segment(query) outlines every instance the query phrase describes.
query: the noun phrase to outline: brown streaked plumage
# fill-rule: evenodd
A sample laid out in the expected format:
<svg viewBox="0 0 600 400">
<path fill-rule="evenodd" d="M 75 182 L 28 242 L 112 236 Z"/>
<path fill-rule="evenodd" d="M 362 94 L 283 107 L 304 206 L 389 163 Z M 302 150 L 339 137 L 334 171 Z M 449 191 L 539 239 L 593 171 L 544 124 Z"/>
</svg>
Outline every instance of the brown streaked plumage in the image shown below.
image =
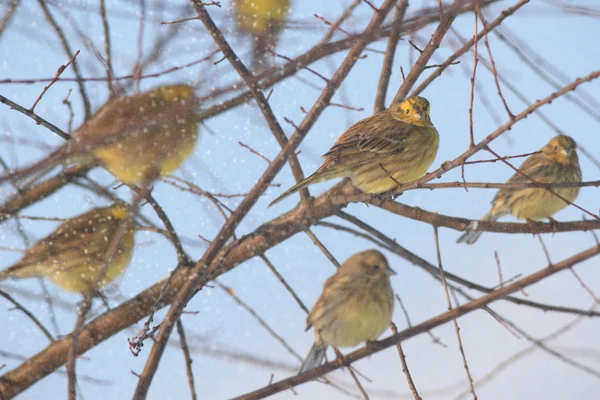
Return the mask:
<svg viewBox="0 0 600 400">
<path fill-rule="evenodd" d="M 393 312 L 394 304 L 394 299 L 389 277 L 395 273 L 390 267 L 384 255 L 376 250 L 368 250 L 354 255 L 344 262 L 335 274 L 326 281 L 323 291 L 307 318 L 307 330 L 314 326 L 315 334 L 315 341 L 300 370 L 300 374 L 317 367 L 321 364 L 328 346 L 343 347 L 355 346 L 366 341 L 375 341 L 389 327 Z"/>
<path fill-rule="evenodd" d="M 582 174 L 576 150 L 576 143 L 571 137 L 564 135 L 558 135 L 550 140 L 542 149 L 540 153 L 530 156 L 519 168 L 520 173 L 516 173 L 506 182 L 512 184 L 531 183 L 530 179 L 542 184 L 576 182 L 582 182 Z M 522 188 L 518 189 L 500 189 L 492 200 L 492 209 L 481 219 L 494 221 L 503 216 L 511 214 L 517 218 L 528 220 L 539 220 L 552 217 L 557 212 L 568 206 L 568 203 L 544 188 Z M 575 201 L 581 188 L 574 188 L 552 188 L 554 192 L 570 202 Z M 459 237 L 456 243 L 463 243 L 474 244 L 483 232 L 475 230 L 469 230 Z"/>
<path fill-rule="evenodd" d="M 325 160 L 322 166 L 310 176 L 283 193 L 272 202 L 269 207 L 279 202 L 294 193 L 309 185 L 341 177 L 348 177 L 356 187 L 366 193 L 377 194 L 389 191 L 397 187 L 397 183 L 408 183 L 423 176 L 435 159 L 439 145 L 439 134 L 429 118 L 430 106 L 428 101 L 421 97 L 414 96 L 390 107 L 390 108 L 358 122 L 344 133 L 324 156 Z"/>
</svg>

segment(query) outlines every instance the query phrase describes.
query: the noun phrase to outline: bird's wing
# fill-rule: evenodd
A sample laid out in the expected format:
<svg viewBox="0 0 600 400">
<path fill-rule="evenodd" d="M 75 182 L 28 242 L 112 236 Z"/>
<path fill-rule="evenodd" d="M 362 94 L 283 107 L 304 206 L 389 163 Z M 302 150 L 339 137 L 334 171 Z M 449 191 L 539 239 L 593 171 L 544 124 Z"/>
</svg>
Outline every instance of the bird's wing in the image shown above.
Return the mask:
<svg viewBox="0 0 600 400">
<path fill-rule="evenodd" d="M 162 133 L 164 129 L 164 121 L 168 121 L 169 117 L 180 112 L 183 107 L 178 103 L 173 104 L 157 98 L 150 97 L 145 94 L 124 97 L 110 101 L 95 113 L 75 134 L 78 141 L 94 147 L 115 143 L 136 135 L 154 135 Z"/>
<path fill-rule="evenodd" d="M 557 172 L 557 168 L 562 168 L 558 163 L 554 162 L 543 154 L 535 154 L 530 157 L 520 166 L 519 171 L 514 174 L 507 182 L 509 184 L 516 184 L 533 183 L 532 180 L 533 180 L 539 183 L 552 183 L 556 180 Z M 508 200 L 513 195 L 517 192 L 525 189 L 521 188 L 515 189 L 500 189 L 497 193 L 491 203 L 494 204 L 500 199 Z"/>
<path fill-rule="evenodd" d="M 520 183 L 526 183 L 531 182 L 530 178 L 538 181 L 545 178 L 552 177 L 553 170 L 555 169 L 552 162 L 546 157 L 540 154 L 535 154 L 527 159 L 520 167 L 518 172 L 517 172 L 509 179 L 507 183 L 515 184 Z"/>
<path fill-rule="evenodd" d="M 307 331 L 311 326 L 316 325 L 321 328 L 325 325 L 329 324 L 328 320 L 332 320 L 339 308 L 339 305 L 347 300 L 347 297 L 343 290 L 349 290 L 349 280 L 353 280 L 353 276 L 348 274 L 340 274 L 339 271 L 326 281 L 322 294 L 321 294 L 307 318 Z"/>
<path fill-rule="evenodd" d="M 383 156 L 395 153 L 402 153 L 405 149 L 405 139 L 414 131 L 415 127 L 392 118 L 386 110 L 371 117 L 360 121 L 350 128 L 347 132 L 343 134 L 333 146 L 324 156 L 328 161 L 339 165 L 340 163 L 347 166 L 360 164 L 365 162 L 372 161 L 373 157 L 379 155 Z"/>
<path fill-rule="evenodd" d="M 23 266 L 43 261 L 51 258 L 62 259 L 67 259 L 71 256 L 75 257 L 80 256 L 86 252 L 93 253 L 98 246 L 98 241 L 105 241 L 105 237 L 112 237 L 113 232 L 108 232 L 108 230 L 113 230 L 113 224 L 108 223 L 108 219 L 103 214 L 91 219 L 89 215 L 82 217 L 77 217 L 67 221 L 56 230 L 29 249 L 24 258 L 18 263 Z M 97 235 L 100 230 L 107 231 L 105 235 Z"/>
</svg>

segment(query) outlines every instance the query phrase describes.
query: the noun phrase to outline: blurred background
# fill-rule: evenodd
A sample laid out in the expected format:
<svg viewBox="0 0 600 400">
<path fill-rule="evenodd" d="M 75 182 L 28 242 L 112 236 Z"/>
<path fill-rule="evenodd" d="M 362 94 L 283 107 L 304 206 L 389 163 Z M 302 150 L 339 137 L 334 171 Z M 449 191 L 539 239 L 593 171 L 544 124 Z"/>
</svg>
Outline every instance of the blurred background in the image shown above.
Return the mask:
<svg viewBox="0 0 600 400">
<path fill-rule="evenodd" d="M 313 331 L 304 332 L 306 315 L 261 259 L 255 256 L 195 295 L 183 317 L 193 358 L 193 370 L 199 399 L 229 399 L 294 374 L 312 343 Z M 480 310 L 458 320 L 466 357 L 480 399 L 596 399 L 600 386 L 599 319 L 542 311 L 498 300 L 490 308 L 519 328 L 510 328 Z M 203 111 L 240 93 L 244 87 L 235 71 L 222 56 L 199 20 L 161 24 L 197 15 L 187 1 L 107 0 L 106 5 L 115 77 L 127 77 L 135 70 L 148 77 L 115 81 L 126 94 L 177 81 L 195 85 Z M 513 114 L 556 90 L 535 68 L 543 69 L 560 88 L 599 67 L 600 8 L 596 1 L 535 0 L 523 6 L 488 37 L 503 93 Z M 241 145 L 240 141 L 272 160 L 280 150 L 254 100 L 204 120 L 195 153 L 175 175 L 213 193 L 246 194 L 267 167 L 267 162 Z M 28 109 L 48 83 L 36 79 L 53 77 L 58 67 L 68 62 L 60 39 L 37 1 L 2 1 L 0 9 L 0 94 Z M 440 228 L 440 245 L 445 270 L 491 288 L 499 284 L 497 257 L 501 263 L 504 281 L 547 267 L 548 261 L 538 238 L 528 235 L 486 233 L 474 246 L 454 244 L 461 232 Z M 547 121 L 576 140 L 583 150 L 600 159 L 600 81 L 582 85 L 570 95 L 587 106 L 587 111 L 564 96 L 540 109 L 541 113 L 529 116 L 489 146 L 503 156 L 537 151 L 557 132 Z M 372 113 L 387 37 L 371 43 L 333 98 L 334 105 L 328 107 L 300 146 L 299 160 L 306 176 L 321 164 L 320 157 L 349 126 Z M 426 334 L 402 342 L 408 365 L 422 399 L 471 398 L 453 325 L 448 323 L 432 331 L 439 343 Z M 105 33 L 97 1 L 44 1 L 77 57 L 79 68 L 86 79 L 85 85 L 94 111 L 109 99 L 105 75 Z M 81 399 L 130 399 L 151 346 L 149 342 L 138 357 L 132 356 L 126 340 L 140 331 L 143 321 L 115 335 L 80 358 L 77 367 Z M 469 146 L 469 111 L 473 54 L 469 51 L 421 93 L 431 102 L 431 117 L 441 136 L 440 150 L 432 169 L 464 152 Z M 341 26 L 346 33 L 362 34 L 374 11 L 367 2 L 348 0 L 312 1 L 292 0 L 290 12 L 270 46 L 280 55 L 294 59 L 322 41 L 330 29 L 321 18 L 333 23 L 350 7 L 353 11 Z M 190 255 L 198 259 L 221 226 L 225 221 L 210 200 L 160 180 L 152 192 L 172 221 Z M 265 254 L 310 309 L 335 268 L 306 234 L 298 234 Z M 175 250 L 163 236 L 147 231 L 137 232 L 134 259 L 123 277 L 107 289 L 108 304 L 115 306 L 167 276 L 178 265 Z M 30 279 L 0 282 L 0 287 L 30 309 L 57 336 L 73 330 L 81 295 L 65 293 L 48 282 Z M 0 108 L 0 158 L 10 168 L 27 165 L 63 142 L 61 138 L 3 104 Z M 436 279 L 396 255 L 385 252 L 398 275 L 391 280 L 414 325 L 447 310 L 444 290 Z M 437 265 L 432 226 L 362 204 L 352 204 L 345 210 L 370 224 L 431 264 Z M 47 346 L 48 340 L 29 319 L 0 298 L 0 374 L 10 370 Z M 304 69 L 274 85 L 269 102 L 287 135 L 295 131 L 283 118 L 300 123 L 327 83 L 315 73 Z M 496 190 L 463 189 L 409 190 L 398 201 L 442 214 L 477 219 L 486 213 Z M 366 391 L 373 399 L 412 399 L 396 350 L 391 348 L 355 363 Z M 490 54 L 480 41 L 473 116 L 476 143 L 509 120 L 491 72 L 485 67 Z M 240 58 L 257 73 L 287 62 L 262 49 L 256 61 L 254 33 L 237 28 L 231 2 L 206 7 Z M 66 131 L 80 125 L 85 118 L 76 81 L 59 79 L 36 106 L 36 113 Z M 543 303 L 589 309 L 596 301 L 570 271 L 561 272 L 515 295 Z M 20 212 L 24 216 L 67 218 L 109 202 L 81 185 L 70 185 Z M 190 397 L 183 355 L 175 332 L 148 393 L 150 399 L 184 399 Z M 56 228 L 57 222 L 25 219 L 4 221 L 0 226 L 0 269 L 20 259 L 21 251 Z M 235 233 L 240 237 L 296 206 L 297 195 L 267 210 L 266 205 L 295 181 L 287 165 L 247 216 Z M 323 399 L 362 398 L 346 370 L 327 375 L 341 390 L 319 382 L 310 382 L 272 398 Z M 404 36 L 398 44 L 386 106 L 402 82 L 401 67 L 407 75 L 419 53 L 408 41 L 423 49 L 437 25 L 436 21 Z M 557 262 L 596 244 L 589 231 L 542 235 L 552 261 Z M 343 232 L 316 225 L 312 230 L 340 262 L 357 251 L 374 247 L 372 243 Z M 429 64 L 441 63 L 475 33 L 473 11 L 460 14 Z M 33 385 L 19 399 L 66 398 L 67 384 L 64 368 Z M 514 172 L 501 162 L 465 166 L 466 181 L 504 183 Z M 596 258 L 574 268 L 590 291 L 600 292 L 600 269 Z M 332 76 L 348 52 L 340 51 L 311 63 L 310 68 L 327 79 Z M 88 176 L 127 201 L 132 192 L 118 185 L 109 173 L 97 167 Z M 406 20 L 437 14 L 437 0 L 410 0 Z M 599 213 L 598 188 L 583 188 L 576 203 L 592 212 Z M 484 14 L 489 22 L 518 1 L 485 1 Z M 600 179 L 600 167 L 579 151 L 584 181 Z M 584 214 L 573 206 L 554 216 L 559 221 L 581 220 Z M 408 325 L 402 309 L 397 305 L 394 320 L 400 331 Z M 454 169 L 435 182 L 461 181 L 461 169 Z M 0 186 L 0 204 L 15 194 L 13 186 Z M 533 345 L 575 320 L 572 326 L 540 346 Z M 335 182 L 311 186 L 311 195 L 323 194 Z M 144 206 L 141 213 L 160 225 L 151 207 Z M 242 197 L 220 198 L 232 210 Z M 74 78 L 73 69 L 68 66 L 60 78 Z M 335 31 L 331 41 L 347 38 L 345 32 Z M 92 314 L 104 313 L 105 307 L 97 301 Z M 334 217 L 326 220 L 348 226 L 347 222 Z M 481 151 L 473 159 L 492 158 Z M 266 323 L 281 339 L 266 331 Z M 63 102 L 67 95 L 73 112 Z M 154 319 L 161 322 L 164 309 Z M 481 293 L 464 289 L 474 297 Z"/>
</svg>

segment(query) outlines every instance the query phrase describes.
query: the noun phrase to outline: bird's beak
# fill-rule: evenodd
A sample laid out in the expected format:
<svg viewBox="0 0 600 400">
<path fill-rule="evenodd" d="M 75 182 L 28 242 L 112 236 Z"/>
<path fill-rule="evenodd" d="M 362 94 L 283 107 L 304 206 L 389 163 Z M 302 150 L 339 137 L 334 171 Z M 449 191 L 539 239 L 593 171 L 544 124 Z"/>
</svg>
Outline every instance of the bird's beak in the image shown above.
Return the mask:
<svg viewBox="0 0 600 400">
<path fill-rule="evenodd" d="M 562 148 L 564 149 L 561 149 L 560 153 L 564 156 L 566 156 L 570 153 L 570 149 L 566 148 Z"/>
<path fill-rule="evenodd" d="M 391 268 L 389 266 L 386 268 L 386 272 L 388 276 L 390 276 L 397 275 L 396 271 L 395 271 Z"/>
<path fill-rule="evenodd" d="M 415 113 L 414 116 L 415 119 L 420 120 L 424 119 L 421 113 Z"/>
</svg>

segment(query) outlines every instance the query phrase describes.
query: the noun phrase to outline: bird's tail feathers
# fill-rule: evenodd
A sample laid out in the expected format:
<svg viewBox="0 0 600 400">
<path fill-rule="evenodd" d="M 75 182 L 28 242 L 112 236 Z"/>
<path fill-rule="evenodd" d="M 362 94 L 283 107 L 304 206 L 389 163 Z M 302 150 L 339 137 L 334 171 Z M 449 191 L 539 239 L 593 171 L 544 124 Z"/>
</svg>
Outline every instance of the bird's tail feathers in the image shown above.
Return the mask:
<svg viewBox="0 0 600 400">
<path fill-rule="evenodd" d="M 29 186 L 33 183 L 64 162 L 71 163 L 87 163 L 92 159 L 85 155 L 78 155 L 70 154 L 67 145 L 60 147 L 39 161 L 27 167 L 12 171 L 4 175 L 0 175 L 0 184 L 7 182 L 12 182 L 21 188 Z"/>
<path fill-rule="evenodd" d="M 7 182 L 15 182 L 19 187 L 28 186 L 28 184 L 40 178 L 58 165 L 63 161 L 65 154 L 65 148 L 61 147 L 39 161 L 27 167 L 9 172 L 6 174 L 0 176 L 0 184 Z"/>
<path fill-rule="evenodd" d="M 280 195 L 268 205 L 268 209 L 269 208 L 302 189 L 309 185 L 321 182 L 330 179 L 317 171 L 313 174 L 302 181 L 302 182 L 298 183 L 287 190 Z"/>
<path fill-rule="evenodd" d="M 475 243 L 479 238 L 483 232 L 476 229 L 476 226 L 475 229 L 468 230 L 456 240 L 457 243 L 465 243 L 470 245 Z M 504 213 L 499 213 L 493 208 L 480 220 L 485 221 L 495 221 L 499 218 L 506 214 Z"/>
<path fill-rule="evenodd" d="M 299 371 L 299 374 L 303 373 L 318 367 L 322 364 L 326 354 L 327 346 L 323 343 L 319 341 L 315 341 L 301 367 Z"/>
<path fill-rule="evenodd" d="M 25 266 L 20 264 L 16 264 L 1 271 L 0 272 L 0 280 L 13 279 L 18 279 L 36 277 L 42 276 L 41 275 L 37 268 L 33 267 L 34 268 L 28 268 Z"/>
</svg>

